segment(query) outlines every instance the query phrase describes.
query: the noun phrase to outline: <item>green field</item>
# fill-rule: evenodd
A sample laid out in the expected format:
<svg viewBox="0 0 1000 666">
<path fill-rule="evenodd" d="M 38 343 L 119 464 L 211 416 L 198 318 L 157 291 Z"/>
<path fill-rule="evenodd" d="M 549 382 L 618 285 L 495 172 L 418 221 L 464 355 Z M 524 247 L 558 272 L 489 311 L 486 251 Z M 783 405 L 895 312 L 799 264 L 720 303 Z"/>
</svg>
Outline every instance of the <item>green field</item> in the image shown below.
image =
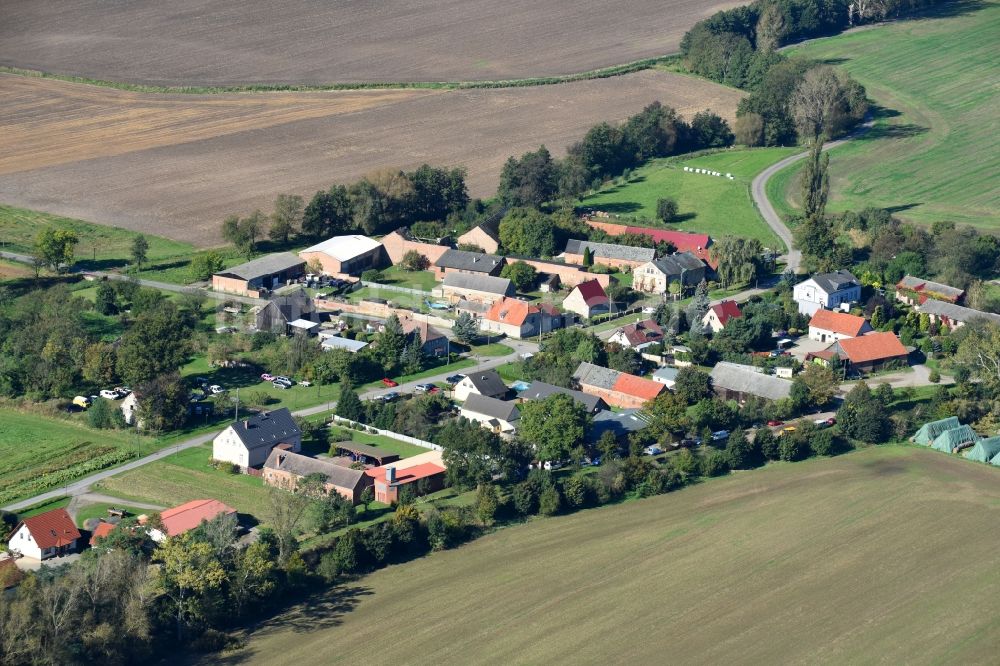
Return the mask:
<svg viewBox="0 0 1000 666">
<path fill-rule="evenodd" d="M 108 466 L 122 462 L 135 455 L 137 438 L 131 433 L 123 431 L 94 430 L 84 426 L 80 420 L 48 417 L 38 413 L 18 411 L 12 408 L 0 407 L 0 505 L 42 492 Z M 149 453 L 151 440 L 141 437 L 139 444 L 143 453 Z"/>
<path fill-rule="evenodd" d="M 1000 601 L 1000 539 L 995 528 L 1000 515 L 1000 471 L 920 448 L 886 447 L 737 474 L 666 495 L 504 529 L 456 550 L 438 553 L 340 585 L 328 594 L 278 616 L 252 631 L 245 649 L 232 655 L 234 662 L 269 664 L 362 663 L 377 645 L 379 662 L 453 664 L 504 663 L 563 663 L 570 658 L 585 663 L 984 663 L 995 662 Z"/>
<path fill-rule="evenodd" d="M 870 132 L 831 153 L 831 210 L 859 210 L 869 206 L 888 208 L 902 218 L 922 223 L 949 220 L 988 229 L 1000 229 L 1000 140 L 995 123 L 1000 102 L 1000 76 L 997 67 L 997 41 L 1000 30 L 1000 2 L 955 3 L 957 16 L 902 21 L 859 32 L 814 41 L 794 49 L 791 53 L 834 63 L 865 85 L 870 98 L 878 105 L 875 110 L 876 124 Z M 797 202 L 796 166 L 769 182 L 769 196 L 781 213 Z"/>
<path fill-rule="evenodd" d="M 758 238 L 768 247 L 781 248 L 780 242 L 756 211 L 749 190 L 753 177 L 767 166 L 795 152 L 789 148 L 767 148 L 763 149 L 732 149 L 695 157 L 668 158 L 654 161 L 634 172 L 629 182 L 622 185 L 612 185 L 581 200 L 580 205 L 605 211 L 629 219 L 655 219 L 657 199 L 672 196 L 678 202 L 681 221 L 667 226 L 672 229 L 704 233 L 716 238 L 727 235 Z M 735 175 L 735 180 L 682 171 L 684 166 L 709 169 Z"/>
</svg>

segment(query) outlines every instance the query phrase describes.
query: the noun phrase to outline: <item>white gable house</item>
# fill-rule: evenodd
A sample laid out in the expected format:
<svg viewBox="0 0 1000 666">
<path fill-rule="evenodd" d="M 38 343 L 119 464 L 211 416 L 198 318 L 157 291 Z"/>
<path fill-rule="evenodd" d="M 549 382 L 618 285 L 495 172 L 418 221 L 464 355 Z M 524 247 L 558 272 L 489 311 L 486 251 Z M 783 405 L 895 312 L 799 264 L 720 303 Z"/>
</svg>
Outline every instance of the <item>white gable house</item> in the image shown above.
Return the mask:
<svg viewBox="0 0 1000 666">
<path fill-rule="evenodd" d="M 259 467 L 265 463 L 272 450 L 280 445 L 294 452 L 301 451 L 301 433 L 286 407 L 270 412 L 252 416 L 234 422 L 213 440 L 213 459 L 228 462 L 238 466 L 243 470 L 253 467 Z"/>
<path fill-rule="evenodd" d="M 850 304 L 858 302 L 861 296 L 861 287 L 859 282 L 849 271 L 841 270 L 836 272 L 818 274 L 794 287 L 793 297 L 797 304 L 799 313 L 812 316 L 816 311 L 824 308 L 831 309 L 838 309 L 844 304 Z"/>
</svg>

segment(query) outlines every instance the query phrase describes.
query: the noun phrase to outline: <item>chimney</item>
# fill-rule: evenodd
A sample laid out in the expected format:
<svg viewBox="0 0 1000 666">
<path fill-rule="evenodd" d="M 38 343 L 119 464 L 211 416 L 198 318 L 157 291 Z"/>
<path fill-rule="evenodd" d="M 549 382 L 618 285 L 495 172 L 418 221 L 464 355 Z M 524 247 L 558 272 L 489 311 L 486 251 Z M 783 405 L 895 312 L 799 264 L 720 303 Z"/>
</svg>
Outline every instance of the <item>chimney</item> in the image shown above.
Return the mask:
<svg viewBox="0 0 1000 666">
<path fill-rule="evenodd" d="M 385 468 L 385 473 L 386 483 L 391 484 L 395 483 L 396 478 L 394 466 L 389 466 Z"/>
<path fill-rule="evenodd" d="M 248 419 L 244 419 L 243 424 L 245 429 L 249 429 L 249 427 L 250 423 Z"/>
</svg>

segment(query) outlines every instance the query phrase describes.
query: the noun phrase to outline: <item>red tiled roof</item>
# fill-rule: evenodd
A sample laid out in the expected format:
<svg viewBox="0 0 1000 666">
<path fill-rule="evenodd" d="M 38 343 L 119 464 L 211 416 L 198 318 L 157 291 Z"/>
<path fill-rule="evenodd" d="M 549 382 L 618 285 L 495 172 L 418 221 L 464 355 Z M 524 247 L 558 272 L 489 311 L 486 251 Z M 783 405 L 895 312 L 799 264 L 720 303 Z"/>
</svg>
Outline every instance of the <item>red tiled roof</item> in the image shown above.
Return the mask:
<svg viewBox="0 0 1000 666">
<path fill-rule="evenodd" d="M 64 508 L 59 508 L 24 519 L 21 523 L 27 527 L 32 537 L 39 548 L 43 549 L 69 545 L 77 539 L 81 538 L 81 534 Z"/>
<path fill-rule="evenodd" d="M 403 485 L 445 472 L 445 468 L 433 463 L 424 463 L 410 467 L 396 470 L 395 485 Z M 376 481 L 385 482 L 386 467 L 393 467 L 391 465 L 366 469 L 365 473 Z"/>
<path fill-rule="evenodd" d="M 611 390 L 645 400 L 650 400 L 654 398 L 667 388 L 665 385 L 651 380 L 625 373 L 620 373 Z"/>
<path fill-rule="evenodd" d="M 723 326 L 732 318 L 738 318 L 742 317 L 742 313 L 737 302 L 730 300 L 724 300 L 719 303 L 711 306 L 710 308 L 716 315 Z"/>
<path fill-rule="evenodd" d="M 236 510 L 215 499 L 202 499 L 191 501 L 176 507 L 161 512 L 161 518 L 167 534 L 172 537 L 186 532 L 199 526 L 203 520 L 209 521 L 221 514 L 235 514 Z"/>
<path fill-rule="evenodd" d="M 859 335 L 866 322 L 865 318 L 840 312 L 821 309 L 816 311 L 809 323 L 809 326 L 838 333 L 855 337 Z"/>
<path fill-rule="evenodd" d="M 663 332 L 661 327 L 652 319 L 646 320 L 624 326 L 620 329 L 631 347 L 652 342 L 656 342 L 663 339 Z"/>
<path fill-rule="evenodd" d="M 881 332 L 853 338 L 844 339 L 837 342 L 849 360 L 856 364 L 885 359 L 889 359 L 907 355 L 907 351 L 893 332 Z"/>
<path fill-rule="evenodd" d="M 107 537 L 113 530 L 116 525 L 102 521 L 93 531 L 89 542 L 91 547 L 95 546 L 97 539 Z"/>
<path fill-rule="evenodd" d="M 421 341 L 425 344 L 433 340 L 445 337 L 443 333 L 432 327 L 425 321 L 418 321 L 408 318 L 403 318 L 400 322 L 403 333 L 408 336 L 414 331 L 418 331 L 421 337 Z"/>
<path fill-rule="evenodd" d="M 598 281 L 595 279 L 585 281 L 578 284 L 574 289 L 579 291 L 585 302 L 588 307 L 601 304 L 609 304 L 609 299 L 605 291 Z"/>
<path fill-rule="evenodd" d="M 712 258 L 708 249 L 711 242 L 710 235 L 671 230 L 654 229 L 645 227 L 627 226 L 624 232 L 634 234 L 644 235 L 658 242 L 664 241 L 671 243 L 680 252 L 689 251 L 714 269 L 718 267 L 718 261 Z"/>
<path fill-rule="evenodd" d="M 559 310 L 550 304 L 533 305 L 519 299 L 506 297 L 501 300 L 495 302 L 486 313 L 485 318 L 491 321 L 519 326 L 523 324 L 530 315 L 543 312 L 551 316 L 559 315 Z"/>
</svg>

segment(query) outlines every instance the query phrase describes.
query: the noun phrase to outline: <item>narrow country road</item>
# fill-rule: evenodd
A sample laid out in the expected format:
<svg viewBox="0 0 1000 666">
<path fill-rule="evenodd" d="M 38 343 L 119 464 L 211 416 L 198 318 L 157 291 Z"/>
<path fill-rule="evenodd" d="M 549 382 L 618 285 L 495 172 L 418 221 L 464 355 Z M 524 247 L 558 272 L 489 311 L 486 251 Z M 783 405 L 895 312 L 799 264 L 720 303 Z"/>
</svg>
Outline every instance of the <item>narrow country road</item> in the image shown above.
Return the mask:
<svg viewBox="0 0 1000 666">
<path fill-rule="evenodd" d="M 18 511 L 43 502 L 67 496 L 73 497 L 88 494 L 92 485 L 111 476 L 135 469 L 181 451 L 213 441 L 218 432 L 206 433 L 164 448 L 154 453 L 113 468 L 109 468 L 29 498 L 1 507 L 8 511 Z M 467 374 L 493 368 L 518 358 L 522 353 L 533 353 L 538 351 L 538 345 L 533 342 L 507 339 L 502 342 L 512 348 L 512 352 L 503 356 L 482 359 L 473 366 L 458 371 L 444 372 L 436 375 L 405 383 L 391 389 L 383 388 L 370 390 L 360 395 L 361 399 L 369 399 L 390 391 L 406 392 L 411 391 L 419 384 L 440 381 L 453 374 Z M 335 400 L 295 411 L 294 416 L 308 416 L 326 411 L 336 405 Z"/>
</svg>

